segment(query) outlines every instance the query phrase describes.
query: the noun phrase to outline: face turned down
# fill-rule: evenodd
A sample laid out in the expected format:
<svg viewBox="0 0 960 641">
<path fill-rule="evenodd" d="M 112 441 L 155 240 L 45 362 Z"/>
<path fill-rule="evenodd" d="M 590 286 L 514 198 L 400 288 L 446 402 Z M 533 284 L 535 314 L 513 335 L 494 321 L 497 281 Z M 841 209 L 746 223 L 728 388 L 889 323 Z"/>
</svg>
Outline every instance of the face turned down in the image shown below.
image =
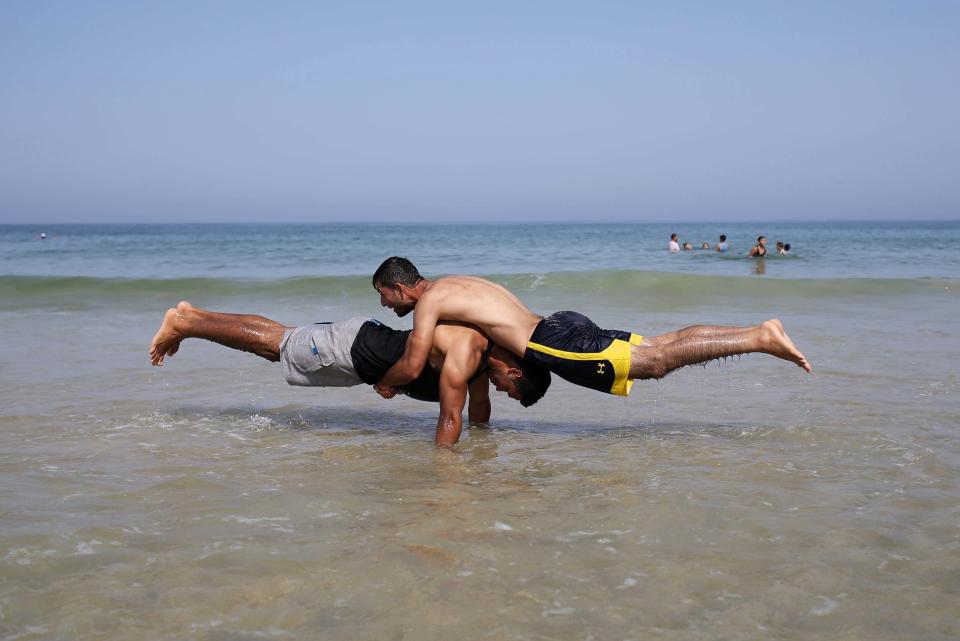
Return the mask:
<svg viewBox="0 0 960 641">
<path fill-rule="evenodd" d="M 505 393 L 511 398 L 515 400 L 522 401 L 522 396 L 519 390 L 518 381 L 522 374 L 519 369 L 509 366 L 502 361 L 496 360 L 491 357 L 488 362 L 487 376 L 497 391 Z"/>
<path fill-rule="evenodd" d="M 543 368 L 520 360 L 511 353 L 498 346 L 493 349 L 488 359 L 486 373 L 489 380 L 498 391 L 505 393 L 511 398 L 520 402 L 524 407 L 528 407 L 536 403 L 545 394 L 551 383 L 550 373 Z"/>
</svg>

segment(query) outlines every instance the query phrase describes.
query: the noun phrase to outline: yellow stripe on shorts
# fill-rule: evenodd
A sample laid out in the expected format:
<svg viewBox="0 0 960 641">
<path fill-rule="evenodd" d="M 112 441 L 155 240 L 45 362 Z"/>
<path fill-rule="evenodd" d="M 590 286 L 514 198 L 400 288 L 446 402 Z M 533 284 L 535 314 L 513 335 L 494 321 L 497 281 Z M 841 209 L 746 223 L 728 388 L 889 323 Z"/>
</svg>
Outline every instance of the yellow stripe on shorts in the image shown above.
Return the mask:
<svg viewBox="0 0 960 641">
<path fill-rule="evenodd" d="M 641 345 L 643 339 L 643 335 L 631 334 L 629 342 L 619 339 L 614 339 L 610 345 L 601 352 L 586 353 L 565 351 L 528 341 L 527 347 L 536 351 L 567 360 L 581 361 L 608 360 L 614 366 L 615 378 L 610 390 L 613 395 L 628 396 L 634 382 L 628 378 L 631 364 L 631 345 Z"/>
</svg>

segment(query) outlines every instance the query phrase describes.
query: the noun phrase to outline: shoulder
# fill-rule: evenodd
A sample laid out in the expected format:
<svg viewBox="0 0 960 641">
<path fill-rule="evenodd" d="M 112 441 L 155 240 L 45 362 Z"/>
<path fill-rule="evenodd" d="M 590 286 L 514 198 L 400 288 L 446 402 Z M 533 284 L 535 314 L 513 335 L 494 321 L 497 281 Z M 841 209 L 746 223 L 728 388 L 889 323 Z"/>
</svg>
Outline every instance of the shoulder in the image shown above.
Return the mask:
<svg viewBox="0 0 960 641">
<path fill-rule="evenodd" d="M 499 287 L 494 283 L 477 277 L 467 276 L 449 276 L 434 281 L 429 288 L 425 291 L 420 300 L 430 300 L 435 304 L 441 301 L 448 303 L 462 303 L 466 301 L 475 302 L 476 297 L 488 291 L 490 286 Z"/>
<path fill-rule="evenodd" d="M 457 321 L 440 320 L 435 328 L 436 339 L 451 342 L 466 343 L 472 346 L 482 341 L 486 340 L 484 335 L 474 326 L 470 324 Z"/>
<path fill-rule="evenodd" d="M 420 300 L 437 300 L 451 295 L 463 289 L 463 277 L 455 276 L 448 276 L 437 279 L 431 282 L 429 286 L 423 293 Z"/>
<path fill-rule="evenodd" d="M 445 351 L 456 352 L 461 354 L 480 353 L 486 347 L 487 338 L 472 325 L 457 322 L 443 321 L 437 325 L 435 331 L 436 341 L 443 346 Z"/>
</svg>

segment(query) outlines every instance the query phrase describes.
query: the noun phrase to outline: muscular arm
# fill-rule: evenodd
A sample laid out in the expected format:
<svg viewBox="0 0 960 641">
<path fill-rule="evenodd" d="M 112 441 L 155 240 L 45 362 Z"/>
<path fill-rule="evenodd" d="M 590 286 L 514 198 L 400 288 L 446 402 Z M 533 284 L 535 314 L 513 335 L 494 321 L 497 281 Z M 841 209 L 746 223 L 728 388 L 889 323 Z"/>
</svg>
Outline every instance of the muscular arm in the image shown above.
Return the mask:
<svg viewBox="0 0 960 641">
<path fill-rule="evenodd" d="M 481 375 L 469 385 L 468 418 L 470 422 L 475 422 L 480 423 L 489 421 L 491 412 L 491 404 L 489 394 L 489 389 L 490 385 L 486 375 Z"/>
<path fill-rule="evenodd" d="M 470 341 L 455 340 L 448 347 L 440 374 L 440 411 L 436 433 L 436 445 L 443 447 L 450 447 L 458 441 L 462 427 L 462 413 L 466 403 L 469 377 L 475 372 L 479 364 L 480 355 Z"/>
<path fill-rule="evenodd" d="M 449 447 L 457 443 L 462 429 L 462 412 L 466 402 L 467 392 L 466 378 L 449 371 L 446 365 L 441 373 L 440 388 L 440 412 L 436 429 L 435 442 L 438 447 Z"/>
<path fill-rule="evenodd" d="M 434 333 L 438 320 L 438 304 L 425 295 L 418 304 L 414 314 L 414 327 L 407 341 L 403 356 L 389 369 L 379 381 L 381 385 L 396 387 L 407 384 L 415 380 L 421 373 L 429 357 L 434 340 Z"/>
</svg>

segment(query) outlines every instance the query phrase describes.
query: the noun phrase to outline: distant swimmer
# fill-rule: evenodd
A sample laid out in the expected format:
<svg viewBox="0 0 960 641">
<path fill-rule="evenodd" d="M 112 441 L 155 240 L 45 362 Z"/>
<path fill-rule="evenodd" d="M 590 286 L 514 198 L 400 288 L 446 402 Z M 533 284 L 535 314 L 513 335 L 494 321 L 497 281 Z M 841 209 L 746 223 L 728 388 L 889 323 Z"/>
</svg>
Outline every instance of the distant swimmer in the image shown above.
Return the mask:
<svg viewBox="0 0 960 641">
<path fill-rule="evenodd" d="M 789 255 L 790 253 L 791 247 L 790 243 L 781 243 L 777 242 L 777 255 Z"/>
<path fill-rule="evenodd" d="M 680 246 L 678 240 L 678 234 L 672 233 L 668 245 L 668 251 L 672 253 L 677 253 L 681 251 Z"/>
<path fill-rule="evenodd" d="M 701 249 L 705 250 L 709 250 L 710 248 L 710 244 L 707 242 L 703 242 L 701 246 Z"/>
<path fill-rule="evenodd" d="M 767 252 L 766 248 L 766 244 L 767 240 L 765 236 L 759 236 L 757 239 L 757 244 L 753 246 L 748 254 L 749 257 L 765 257 Z"/>
<path fill-rule="evenodd" d="M 693 245 L 689 242 L 684 242 L 683 247 L 684 251 L 693 251 L 694 249 Z"/>
<path fill-rule="evenodd" d="M 48 237 L 47 236 L 45 233 L 41 232 L 39 235 L 39 239 L 44 240 Z"/>
<path fill-rule="evenodd" d="M 727 239 L 726 235 L 720 235 L 719 242 L 714 249 L 718 252 L 726 252 L 728 249 L 728 245 L 726 241 Z"/>
<path fill-rule="evenodd" d="M 659 379 L 679 368 L 739 354 L 764 353 L 792 362 L 807 372 L 811 372 L 811 365 L 789 338 L 779 320 L 773 319 L 753 327 L 693 326 L 659 336 L 645 337 L 626 331 L 602 329 L 582 314 L 569 311 L 558 312 L 546 318 L 534 314 L 514 295 L 499 284 L 474 276 L 450 276 L 431 281 L 423 277 L 407 258 L 390 257 L 373 274 L 372 282 L 380 297 L 381 305 L 392 308 L 399 317 L 415 311 L 413 329 L 403 355 L 379 381 L 384 386 L 404 385 L 418 377 L 431 352 L 435 328 L 440 321 L 467 323 L 477 328 L 499 345 L 529 362 L 540 365 L 572 383 L 611 394 L 628 395 L 634 379 Z M 491 380 L 499 391 L 510 391 L 509 383 L 491 374 Z"/>
<path fill-rule="evenodd" d="M 272 362 L 280 362 L 287 383 L 291 385 L 321 387 L 346 387 L 366 383 L 372 385 L 403 355 L 409 332 L 394 330 L 373 319 L 358 317 L 342 321 L 297 327 L 286 326 L 261 316 L 213 312 L 198 308 L 184 301 L 166 312 L 149 350 L 152 365 L 161 366 L 165 357 L 176 355 L 182 341 L 188 338 L 201 338 L 236 350 L 249 352 Z M 469 396 L 468 417 L 471 422 L 487 422 L 490 415 L 489 385 L 491 380 L 511 381 L 511 396 L 526 407 L 536 403 L 545 393 L 550 384 L 550 373 L 534 364 L 525 363 L 491 341 L 475 329 L 462 325 L 438 324 L 436 328 L 426 364 L 420 373 L 404 385 L 377 389 L 382 396 L 389 398 L 399 393 L 418 399 L 441 403 L 435 438 L 437 445 L 450 446 L 458 441 L 462 427 L 462 412 Z"/>
</svg>

